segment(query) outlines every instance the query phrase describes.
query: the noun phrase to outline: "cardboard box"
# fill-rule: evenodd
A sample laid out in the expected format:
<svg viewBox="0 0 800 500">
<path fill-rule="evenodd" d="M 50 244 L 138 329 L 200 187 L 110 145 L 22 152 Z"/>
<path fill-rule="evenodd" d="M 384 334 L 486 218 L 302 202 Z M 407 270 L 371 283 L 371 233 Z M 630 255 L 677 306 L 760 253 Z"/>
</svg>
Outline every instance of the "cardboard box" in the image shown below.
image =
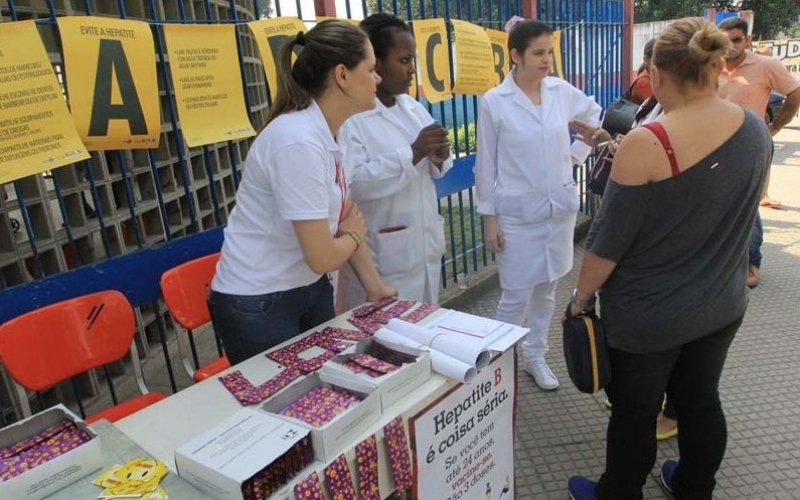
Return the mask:
<svg viewBox="0 0 800 500">
<path fill-rule="evenodd" d="M 390 413 L 389 408 L 408 394 L 426 382 L 431 377 L 431 364 L 429 352 L 412 347 L 393 343 L 375 338 L 371 338 L 359 342 L 350 349 L 341 353 L 323 365 L 320 372 L 337 381 L 345 381 L 353 378 L 376 386 L 381 399 L 381 408 L 384 413 Z M 372 343 L 377 343 L 392 350 L 415 357 L 415 362 L 405 364 L 395 371 L 375 378 L 362 373 L 355 373 L 343 366 L 338 361 L 346 360 L 355 354 L 367 352 Z"/>
<path fill-rule="evenodd" d="M 102 468 L 103 462 L 100 444 L 97 434 L 90 429 L 85 422 L 63 405 L 57 405 L 33 416 L 0 429 L 0 448 L 4 448 L 15 444 L 42 431 L 64 419 L 72 420 L 76 426 L 91 436 L 91 440 L 71 450 L 19 475 L 0 483 L 0 499 L 29 500 L 38 500 L 55 492 Z"/>
<path fill-rule="evenodd" d="M 251 408 L 244 408 L 232 416 L 178 448 L 175 452 L 175 461 L 179 476 L 210 497 L 219 500 L 243 500 L 242 484 L 280 457 L 308 435 L 308 429 L 288 421 Z M 281 488 L 277 494 L 286 488 Z"/>
<path fill-rule="evenodd" d="M 261 410 L 302 426 L 310 430 L 315 458 L 322 462 L 329 462 L 354 443 L 356 438 L 365 432 L 382 417 L 380 397 L 375 386 L 355 379 L 341 380 L 319 372 L 315 372 L 289 385 L 262 404 Z M 321 427 L 314 427 L 300 420 L 279 414 L 279 412 L 315 387 L 324 385 L 344 389 L 361 397 L 362 401 L 343 412 Z"/>
</svg>

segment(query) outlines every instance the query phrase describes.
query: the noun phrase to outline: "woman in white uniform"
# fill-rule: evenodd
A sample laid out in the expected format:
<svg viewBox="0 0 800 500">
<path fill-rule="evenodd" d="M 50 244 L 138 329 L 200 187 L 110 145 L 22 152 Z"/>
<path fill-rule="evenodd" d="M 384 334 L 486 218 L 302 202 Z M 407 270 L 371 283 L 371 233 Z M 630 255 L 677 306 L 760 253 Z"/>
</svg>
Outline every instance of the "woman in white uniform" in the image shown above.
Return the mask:
<svg viewBox="0 0 800 500">
<path fill-rule="evenodd" d="M 509 32 L 508 47 L 514 68 L 500 85 L 486 93 L 480 103 L 477 127 L 476 183 L 478 199 L 478 212 L 483 215 L 486 245 L 496 254 L 502 291 L 497 313 L 497 320 L 529 327 L 531 331 L 521 345 L 523 369 L 533 376 L 538 386 L 546 390 L 556 390 L 559 382 L 546 363 L 547 335 L 554 309 L 556 282 L 572 267 L 574 227 L 579 206 L 579 196 L 573 176 L 573 164 L 582 163 L 590 151 L 589 146 L 578 141 L 571 145 L 568 122 L 577 118 L 595 124 L 599 119 L 601 107 L 578 89 L 558 78 L 549 77 L 554 44 L 552 28 L 538 21 L 526 20 L 515 25 Z"/>
<path fill-rule="evenodd" d="M 350 261 L 373 300 L 396 293 L 381 281 L 365 243 L 366 229 L 358 207 L 349 201 L 348 183 L 342 163 L 344 152 L 336 140 L 339 128 L 350 116 L 374 107 L 376 85 L 380 80 L 374 70 L 374 55 L 369 40 L 360 29 L 341 21 L 324 21 L 305 34 L 300 33 L 286 42 L 279 57 L 277 97 L 271 109 L 267 124 L 254 142 L 248 154 L 233 210 L 224 233 L 224 244 L 208 300 L 214 329 L 220 334 L 230 363 L 235 364 L 289 339 L 334 317 L 332 286 L 326 274 Z M 290 61 L 297 46 L 301 49 L 294 64 Z"/>
<path fill-rule="evenodd" d="M 368 231 L 368 242 L 383 280 L 398 290 L 400 297 L 418 301 L 437 302 L 438 296 L 442 255 L 445 249 L 443 219 L 439 214 L 433 178 L 441 177 L 453 165 L 447 131 L 434 120 L 424 107 L 407 94 L 415 72 L 414 60 L 416 45 L 409 26 L 402 20 L 388 13 L 377 13 L 361 21 L 361 27 L 370 37 L 376 56 L 376 71 L 381 77 L 374 110 L 359 114 L 347 121 L 342 130 L 348 149 L 348 165 L 353 165 L 352 196 L 361 208 Z M 346 308 L 356 307 L 366 299 L 363 287 L 348 273 L 344 273 L 342 284 L 347 292 Z"/>
</svg>

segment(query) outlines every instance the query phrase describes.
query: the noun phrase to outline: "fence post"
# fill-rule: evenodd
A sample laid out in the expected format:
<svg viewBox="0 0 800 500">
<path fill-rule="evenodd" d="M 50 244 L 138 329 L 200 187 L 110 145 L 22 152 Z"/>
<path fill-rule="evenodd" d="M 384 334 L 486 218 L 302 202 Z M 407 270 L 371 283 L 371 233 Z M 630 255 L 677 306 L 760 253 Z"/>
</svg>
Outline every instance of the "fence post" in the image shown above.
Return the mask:
<svg viewBox="0 0 800 500">
<path fill-rule="evenodd" d="M 538 10 L 537 9 L 537 0 L 522 0 L 522 7 L 523 17 L 527 19 L 536 19 Z"/>
<path fill-rule="evenodd" d="M 314 0 L 314 4 L 316 16 L 332 17 L 336 17 L 336 13 L 335 0 Z"/>
<path fill-rule="evenodd" d="M 624 77 L 624 88 L 627 88 L 631 82 L 634 69 L 632 60 L 633 56 L 630 49 L 633 45 L 634 15 L 634 0 L 624 0 L 623 29 L 623 46 L 622 69 Z"/>
</svg>

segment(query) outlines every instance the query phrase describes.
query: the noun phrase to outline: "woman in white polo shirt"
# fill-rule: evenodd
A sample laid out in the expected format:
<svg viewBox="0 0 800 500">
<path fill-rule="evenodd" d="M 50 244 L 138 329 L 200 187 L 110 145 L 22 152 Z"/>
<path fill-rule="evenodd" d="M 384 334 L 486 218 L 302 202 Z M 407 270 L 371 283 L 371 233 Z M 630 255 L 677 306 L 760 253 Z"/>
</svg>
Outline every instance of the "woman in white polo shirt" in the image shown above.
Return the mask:
<svg viewBox="0 0 800 500">
<path fill-rule="evenodd" d="M 255 140 L 248 154 L 233 210 L 224 233 L 225 239 L 208 300 L 214 329 L 221 337 L 230 363 L 235 364 L 289 339 L 334 317 L 332 285 L 326 275 L 349 261 L 367 291 L 367 299 L 375 299 L 395 294 L 395 290 L 384 285 L 372 261 L 365 243 L 366 229 L 358 207 L 348 200 L 348 183 L 342 163 L 344 152 L 336 140 L 338 129 L 350 116 L 373 108 L 377 83 L 381 80 L 374 71 L 375 59 L 371 45 L 364 32 L 346 22 L 332 20 L 320 23 L 307 33 L 299 33 L 284 44 L 278 63 L 278 90 L 266 126 Z M 293 65 L 290 59 L 297 47 L 301 49 Z"/>
</svg>

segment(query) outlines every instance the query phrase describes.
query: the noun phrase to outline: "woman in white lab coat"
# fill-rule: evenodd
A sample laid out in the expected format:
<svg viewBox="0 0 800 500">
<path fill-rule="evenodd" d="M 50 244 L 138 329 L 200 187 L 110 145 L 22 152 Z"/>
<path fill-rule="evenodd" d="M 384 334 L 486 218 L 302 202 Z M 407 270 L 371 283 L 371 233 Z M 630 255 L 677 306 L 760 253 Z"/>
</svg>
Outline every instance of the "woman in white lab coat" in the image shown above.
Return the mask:
<svg viewBox="0 0 800 500">
<path fill-rule="evenodd" d="M 578 141 L 571 145 L 568 121 L 578 119 L 592 123 L 598 123 L 601 108 L 581 91 L 561 79 L 549 77 L 554 44 L 552 29 L 539 21 L 527 20 L 515 25 L 509 32 L 508 47 L 514 67 L 502 84 L 486 93 L 480 104 L 477 128 L 478 150 L 475 170 L 479 213 L 483 214 L 485 237 L 488 248 L 496 253 L 502 291 L 497 313 L 498 320 L 529 327 L 531 331 L 522 343 L 523 369 L 532 375 L 541 389 L 552 390 L 558 388 L 558 381 L 545 361 L 549 323 L 554 310 L 556 282 L 572 267 L 574 227 L 579 206 L 579 197 L 573 176 L 573 164 L 584 162 L 590 147 Z"/>
<path fill-rule="evenodd" d="M 343 162 L 344 152 L 337 139 L 341 124 L 354 114 L 373 108 L 376 87 L 380 80 L 374 70 L 373 50 L 364 32 L 344 21 L 330 20 L 318 24 L 306 33 L 300 32 L 285 43 L 278 59 L 278 87 L 266 127 L 261 131 L 248 152 L 242 180 L 236 194 L 236 206 L 230 215 L 224 234 L 224 242 L 208 299 L 209 310 L 215 331 L 220 335 L 231 364 L 236 364 L 334 318 L 333 290 L 327 274 L 350 262 L 373 300 L 394 295 L 395 291 L 382 282 L 364 242 L 366 227 L 357 205 L 351 202 Z"/>
<path fill-rule="evenodd" d="M 442 217 L 438 213 L 437 198 L 433 178 L 441 177 L 453 165 L 447 131 L 436 122 L 424 107 L 407 94 L 415 72 L 414 60 L 416 45 L 409 26 L 401 19 L 387 13 L 378 13 L 364 19 L 360 25 L 370 37 L 376 56 L 376 71 L 380 76 L 375 109 L 354 116 L 348 120 L 342 129 L 342 137 L 347 143 L 348 165 L 353 167 L 351 189 L 352 197 L 361 209 L 367 226 L 369 246 L 384 282 L 397 289 L 400 297 L 419 301 L 436 302 L 438 298 L 441 258 L 445 248 Z M 349 271 L 341 282 L 347 293 L 346 306 L 352 308 L 365 301 L 364 289 Z"/>
</svg>

